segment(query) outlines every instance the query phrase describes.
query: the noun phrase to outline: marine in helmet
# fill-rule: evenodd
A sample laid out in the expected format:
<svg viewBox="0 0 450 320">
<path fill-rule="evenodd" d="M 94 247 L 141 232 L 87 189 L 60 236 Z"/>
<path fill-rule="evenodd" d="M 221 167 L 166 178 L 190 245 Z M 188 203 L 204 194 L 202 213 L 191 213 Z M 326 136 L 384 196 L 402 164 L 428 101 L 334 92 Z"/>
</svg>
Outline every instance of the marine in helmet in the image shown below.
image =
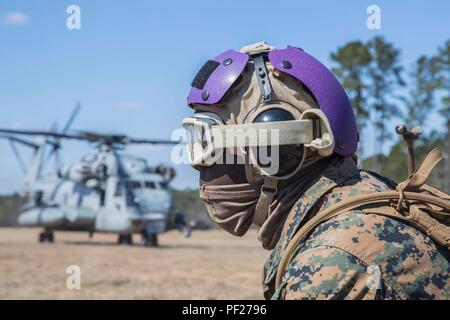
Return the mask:
<svg viewBox="0 0 450 320">
<path fill-rule="evenodd" d="M 189 161 L 200 173 L 200 195 L 211 218 L 232 235 L 241 236 L 254 224 L 258 227 L 258 237 L 264 248 L 272 251 L 264 267 L 263 278 L 264 297 L 275 299 L 450 299 L 449 279 L 450 269 L 448 252 L 443 250 L 422 232 L 398 220 L 353 209 L 321 224 L 303 241 L 295 247 L 294 255 L 285 269 L 278 271 L 281 257 L 295 234 L 305 223 L 330 206 L 355 195 L 391 190 L 393 184 L 387 179 L 357 168 L 356 152 L 358 143 L 358 135 L 355 117 L 346 93 L 332 73 L 316 59 L 300 48 L 289 46 L 285 49 L 276 49 L 263 42 L 244 47 L 239 51 L 229 50 L 206 62 L 194 79 L 188 98 L 188 104 L 195 112 L 193 116 L 182 121 L 190 139 L 187 145 Z M 282 281 L 275 286 L 276 273 Z"/>
</svg>

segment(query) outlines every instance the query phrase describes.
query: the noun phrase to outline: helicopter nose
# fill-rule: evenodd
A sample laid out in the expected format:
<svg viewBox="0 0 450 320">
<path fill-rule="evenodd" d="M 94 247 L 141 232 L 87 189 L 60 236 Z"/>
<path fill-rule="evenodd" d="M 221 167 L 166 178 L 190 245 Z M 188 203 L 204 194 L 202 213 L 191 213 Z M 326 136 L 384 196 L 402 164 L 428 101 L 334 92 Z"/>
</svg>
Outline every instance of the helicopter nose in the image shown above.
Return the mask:
<svg viewBox="0 0 450 320">
<path fill-rule="evenodd" d="M 151 192 L 147 192 L 139 195 L 135 197 L 135 203 L 137 207 L 139 207 L 141 213 L 162 213 L 166 214 L 170 212 L 172 202 L 171 195 L 167 191 L 159 190 L 152 190 Z"/>
</svg>

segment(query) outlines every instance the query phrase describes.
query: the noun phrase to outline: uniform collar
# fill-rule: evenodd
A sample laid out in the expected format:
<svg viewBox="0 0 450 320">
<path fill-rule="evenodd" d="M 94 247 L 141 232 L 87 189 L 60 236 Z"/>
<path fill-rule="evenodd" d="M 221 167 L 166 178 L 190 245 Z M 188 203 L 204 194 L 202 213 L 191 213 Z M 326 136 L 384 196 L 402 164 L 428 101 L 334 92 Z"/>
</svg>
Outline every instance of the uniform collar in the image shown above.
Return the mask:
<svg viewBox="0 0 450 320">
<path fill-rule="evenodd" d="M 286 228 L 284 239 L 289 242 L 304 220 L 309 211 L 319 202 L 323 196 L 333 188 L 341 184 L 346 180 L 358 174 L 359 172 L 354 161 L 350 156 L 345 158 L 338 158 L 325 169 L 318 180 L 297 200 L 293 207 L 293 218 L 291 221 L 287 221 L 288 224 Z M 284 248 L 287 243 L 282 247 Z"/>
<path fill-rule="evenodd" d="M 265 278 L 264 281 L 264 291 L 269 290 L 268 284 L 273 281 L 281 256 L 289 242 L 301 225 L 310 210 L 320 201 L 322 197 L 332 189 L 355 175 L 360 174 L 354 160 L 350 157 L 344 158 L 339 158 L 332 162 L 323 172 L 319 178 L 312 186 L 308 188 L 305 192 L 295 203 L 289 217 L 294 216 L 291 220 L 286 221 L 287 225 L 285 226 L 284 231 L 277 245 L 269 257 L 264 267 Z"/>
</svg>

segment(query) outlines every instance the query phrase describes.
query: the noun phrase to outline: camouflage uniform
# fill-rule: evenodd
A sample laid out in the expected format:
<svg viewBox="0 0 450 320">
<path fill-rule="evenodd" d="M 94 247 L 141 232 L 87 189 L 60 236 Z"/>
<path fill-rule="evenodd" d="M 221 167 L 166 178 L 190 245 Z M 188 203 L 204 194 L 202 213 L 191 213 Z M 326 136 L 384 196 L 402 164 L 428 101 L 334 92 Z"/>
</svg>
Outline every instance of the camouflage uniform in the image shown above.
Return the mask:
<svg viewBox="0 0 450 320">
<path fill-rule="evenodd" d="M 353 160 L 349 157 L 338 160 L 326 169 L 316 183 L 309 188 L 297 201 L 287 219 L 282 236 L 265 265 L 263 279 L 264 293 L 266 298 L 279 299 L 450 299 L 449 276 L 450 272 L 449 253 L 446 249 L 439 247 L 428 237 L 416 229 L 396 220 L 379 215 L 365 213 L 360 210 L 353 210 L 326 221 L 317 227 L 309 237 L 296 248 L 296 253 L 286 270 L 279 290 L 275 291 L 275 277 L 280 258 L 296 231 L 310 218 L 316 213 L 342 200 L 357 194 L 385 191 L 391 189 L 388 185 L 370 173 L 357 169 Z"/>
</svg>

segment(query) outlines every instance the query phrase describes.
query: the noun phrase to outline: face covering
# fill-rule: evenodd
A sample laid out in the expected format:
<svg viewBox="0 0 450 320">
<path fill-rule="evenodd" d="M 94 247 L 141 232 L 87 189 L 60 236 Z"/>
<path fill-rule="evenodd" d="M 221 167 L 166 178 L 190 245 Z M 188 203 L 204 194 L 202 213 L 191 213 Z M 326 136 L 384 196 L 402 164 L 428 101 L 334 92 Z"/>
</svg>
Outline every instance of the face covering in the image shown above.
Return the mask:
<svg viewBox="0 0 450 320">
<path fill-rule="evenodd" d="M 261 181 L 254 183 L 245 183 L 213 185 L 206 183 L 200 187 L 200 197 L 203 201 L 211 218 L 226 231 L 237 236 L 242 236 L 247 232 L 253 221 L 256 205 L 260 196 L 263 182 Z M 267 219 L 259 226 L 258 237 L 265 249 L 273 249 L 278 241 L 286 218 L 295 202 L 314 181 L 319 177 L 321 172 L 328 166 L 334 157 L 329 158 L 321 159 L 306 166 L 300 170 L 297 174 L 287 181 L 280 181 L 278 188 L 278 192 L 269 208 L 269 213 Z"/>
</svg>

